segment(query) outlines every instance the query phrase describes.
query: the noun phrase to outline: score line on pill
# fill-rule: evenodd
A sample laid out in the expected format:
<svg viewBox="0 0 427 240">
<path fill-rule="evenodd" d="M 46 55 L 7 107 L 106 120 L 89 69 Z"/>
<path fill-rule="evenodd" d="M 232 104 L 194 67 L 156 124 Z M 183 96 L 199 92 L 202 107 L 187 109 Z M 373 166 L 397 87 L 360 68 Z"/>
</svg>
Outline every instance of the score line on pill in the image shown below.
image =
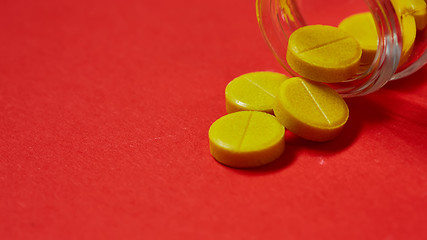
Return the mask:
<svg viewBox="0 0 427 240">
<path fill-rule="evenodd" d="M 238 168 L 245 168 L 262 166 L 275 160 L 281 156 L 285 147 L 285 139 L 284 141 L 285 129 L 277 120 L 275 116 L 262 112 L 252 111 L 239 111 L 224 116 L 215 121 L 211 126 L 209 130 L 209 143 L 211 155 L 219 162 L 225 165 Z"/>
<path fill-rule="evenodd" d="M 308 25 L 300 28 L 294 31 L 289 38 L 286 58 L 289 65 L 294 71 L 303 77 L 314 81 L 330 83 L 341 82 L 349 79 L 357 73 L 359 69 L 359 65 L 362 53 L 360 45 L 351 35 L 342 30 L 335 27 L 324 25 Z"/>
<path fill-rule="evenodd" d="M 325 84 L 314 82 L 297 77 L 286 80 L 281 86 L 274 109 L 275 117 L 284 125 L 286 129 L 303 138 L 314 141 L 326 141 L 334 139 L 340 133 L 348 118 L 349 112 L 347 105 L 341 96 L 333 89 Z"/>
</svg>

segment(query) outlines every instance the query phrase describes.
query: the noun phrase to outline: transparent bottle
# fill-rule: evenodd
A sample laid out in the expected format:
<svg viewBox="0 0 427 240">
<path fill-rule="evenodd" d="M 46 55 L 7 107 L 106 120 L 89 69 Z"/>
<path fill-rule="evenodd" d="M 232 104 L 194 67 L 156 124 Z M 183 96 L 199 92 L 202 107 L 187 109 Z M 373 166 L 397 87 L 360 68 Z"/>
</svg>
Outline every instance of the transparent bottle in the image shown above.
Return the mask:
<svg viewBox="0 0 427 240">
<path fill-rule="evenodd" d="M 380 89 L 389 81 L 405 77 L 420 69 L 427 61 L 427 27 L 416 32 L 416 39 L 410 56 L 406 62 L 399 64 L 402 50 L 402 31 L 398 15 L 390 0 L 257 0 L 256 4 L 258 21 L 262 34 L 279 62 L 290 76 L 299 76 L 289 66 L 286 60 L 286 54 L 289 36 L 298 28 L 307 25 L 320 24 L 338 26 L 339 22 L 350 15 L 363 12 L 371 12 L 377 28 L 378 40 L 378 47 L 375 58 L 371 64 L 361 69 L 356 76 L 344 82 L 329 84 L 345 97 L 350 97 L 366 95 Z"/>
</svg>

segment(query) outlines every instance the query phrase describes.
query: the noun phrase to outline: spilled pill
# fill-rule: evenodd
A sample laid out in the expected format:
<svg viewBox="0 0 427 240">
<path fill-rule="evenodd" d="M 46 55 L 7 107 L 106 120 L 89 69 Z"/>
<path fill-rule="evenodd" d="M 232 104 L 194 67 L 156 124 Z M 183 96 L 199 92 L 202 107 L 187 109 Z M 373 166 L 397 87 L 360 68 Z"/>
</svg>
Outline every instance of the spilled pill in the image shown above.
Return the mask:
<svg viewBox="0 0 427 240">
<path fill-rule="evenodd" d="M 227 113 L 246 110 L 251 110 L 262 111 L 268 113 L 273 114 L 273 105 L 281 83 L 289 77 L 279 73 L 264 71 L 266 72 L 253 72 L 242 75 L 232 80 L 227 86 L 225 90 L 226 108 Z"/>
<path fill-rule="evenodd" d="M 341 96 L 328 86 L 322 83 L 313 82 L 297 77 L 286 80 L 282 85 L 276 99 L 276 104 L 274 108 L 274 112 L 279 122 L 283 124 L 285 128 L 297 135 L 306 139 L 314 141 L 326 141 L 331 140 L 337 136 L 341 131 L 349 116 L 349 111 L 347 105 Z"/>
<path fill-rule="evenodd" d="M 288 42 L 287 57 L 287 61 L 290 67 L 297 73 L 304 77 L 314 81 L 330 83 L 343 81 L 349 79 L 357 73 L 362 53 L 361 45 L 351 35 L 342 30 L 335 27 L 323 25 L 308 25 L 300 28 L 293 32 L 290 37 Z"/>
<path fill-rule="evenodd" d="M 285 129 L 277 120 L 274 116 L 263 112 L 251 111 L 239 111 L 224 116 L 215 121 L 211 126 L 209 130 L 209 141 L 210 151 L 213 157 L 219 162 L 228 166 L 240 168 L 257 167 L 271 162 L 278 158 L 283 153 L 285 146 L 285 142 L 284 137 Z"/>
<path fill-rule="evenodd" d="M 378 42 L 378 37 L 375 22 L 370 12 L 366 12 L 362 13 L 356 14 L 350 16 L 346 18 L 339 24 L 338 28 L 344 30 L 352 36 L 359 42 L 362 49 L 362 53 L 361 62 L 362 65 L 370 65 L 374 59 L 376 54 Z"/>
</svg>

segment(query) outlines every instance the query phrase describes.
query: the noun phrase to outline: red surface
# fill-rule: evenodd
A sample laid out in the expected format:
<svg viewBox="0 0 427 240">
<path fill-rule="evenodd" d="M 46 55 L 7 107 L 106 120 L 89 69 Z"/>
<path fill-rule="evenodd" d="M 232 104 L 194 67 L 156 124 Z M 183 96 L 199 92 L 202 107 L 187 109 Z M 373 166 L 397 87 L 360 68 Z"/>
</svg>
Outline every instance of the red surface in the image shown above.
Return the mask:
<svg viewBox="0 0 427 240">
<path fill-rule="evenodd" d="M 284 156 L 270 165 L 255 170 L 237 170 L 220 165 L 210 156 L 208 146 L 208 131 L 210 124 L 225 113 L 224 88 L 231 79 L 241 74 L 258 70 L 282 71 L 262 38 L 256 22 L 254 1 L 195 1 L 98 1 L 94 0 L 60 1 L 1 0 L 0 8 L 0 239 L 16 239 L 427 239 L 427 68 L 423 69 L 411 77 L 393 82 L 373 95 L 348 100 L 351 114 L 348 125 L 337 140 L 327 143 L 312 143 L 287 135 L 287 150 Z"/>
</svg>

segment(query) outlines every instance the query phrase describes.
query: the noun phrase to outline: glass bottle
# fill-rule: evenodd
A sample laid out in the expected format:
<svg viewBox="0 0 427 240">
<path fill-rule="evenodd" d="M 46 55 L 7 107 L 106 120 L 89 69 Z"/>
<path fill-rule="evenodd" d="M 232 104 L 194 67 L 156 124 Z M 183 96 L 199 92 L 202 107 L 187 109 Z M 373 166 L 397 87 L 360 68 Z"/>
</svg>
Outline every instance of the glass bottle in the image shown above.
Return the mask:
<svg viewBox="0 0 427 240">
<path fill-rule="evenodd" d="M 298 28 L 307 25 L 320 24 L 338 26 L 339 22 L 350 15 L 370 11 L 377 27 L 378 45 L 376 55 L 371 64 L 361 68 L 358 74 L 344 82 L 329 84 L 345 97 L 352 97 L 365 95 L 378 90 L 390 81 L 408 76 L 421 68 L 427 61 L 427 27 L 416 32 L 416 39 L 410 56 L 404 63 L 400 63 L 402 48 L 402 30 L 398 14 L 390 0 L 257 0 L 256 4 L 257 12 L 257 18 L 262 34 L 276 58 L 290 76 L 299 76 L 289 66 L 286 60 L 287 45 L 289 36 Z"/>
</svg>

